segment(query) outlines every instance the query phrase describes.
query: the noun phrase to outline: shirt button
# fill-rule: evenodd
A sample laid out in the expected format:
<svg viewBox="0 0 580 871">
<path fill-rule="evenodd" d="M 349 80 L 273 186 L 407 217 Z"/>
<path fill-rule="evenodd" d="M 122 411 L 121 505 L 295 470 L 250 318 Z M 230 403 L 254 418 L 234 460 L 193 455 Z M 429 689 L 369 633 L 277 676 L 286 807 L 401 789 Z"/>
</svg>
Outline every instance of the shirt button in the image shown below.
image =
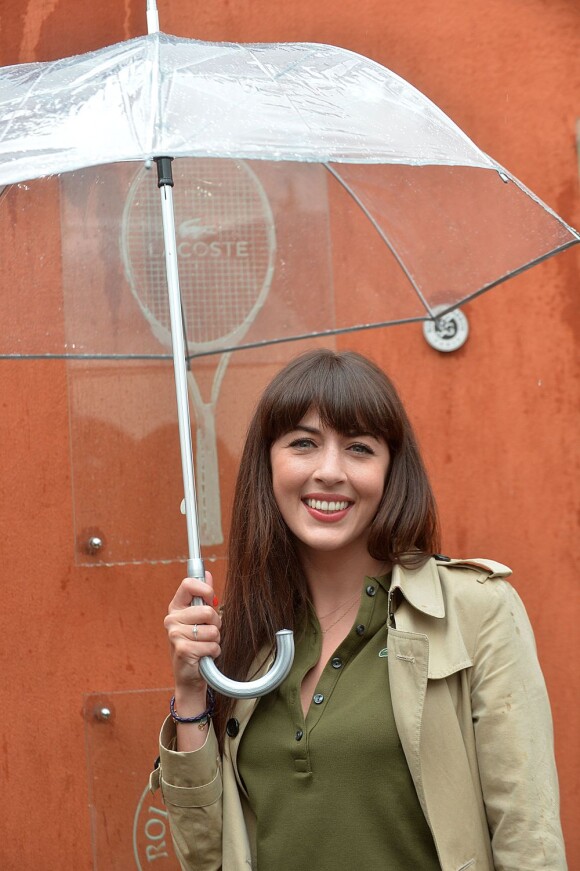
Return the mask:
<svg viewBox="0 0 580 871">
<path fill-rule="evenodd" d="M 237 736 L 239 732 L 239 724 L 238 719 L 232 718 L 227 721 L 226 727 L 226 732 L 228 736 L 233 738 Z"/>
<path fill-rule="evenodd" d="M 316 705 L 320 705 L 324 700 L 324 696 L 318 693 L 313 696 L 313 701 Z"/>
<path fill-rule="evenodd" d="M 299 730 L 296 731 L 295 738 L 296 741 L 300 741 L 302 739 L 303 735 L 303 731 L 299 729 Z"/>
<path fill-rule="evenodd" d="M 342 661 L 339 657 L 335 657 L 331 660 L 331 664 L 334 669 L 340 669 L 343 665 Z"/>
<path fill-rule="evenodd" d="M 377 590 L 375 586 L 371 585 L 370 585 L 366 587 L 366 594 L 370 597 L 372 597 L 376 595 Z"/>
<path fill-rule="evenodd" d="M 356 626 L 356 630 L 355 630 L 357 635 L 361 636 L 363 635 L 365 631 L 365 626 L 362 624 L 360 624 Z"/>
</svg>

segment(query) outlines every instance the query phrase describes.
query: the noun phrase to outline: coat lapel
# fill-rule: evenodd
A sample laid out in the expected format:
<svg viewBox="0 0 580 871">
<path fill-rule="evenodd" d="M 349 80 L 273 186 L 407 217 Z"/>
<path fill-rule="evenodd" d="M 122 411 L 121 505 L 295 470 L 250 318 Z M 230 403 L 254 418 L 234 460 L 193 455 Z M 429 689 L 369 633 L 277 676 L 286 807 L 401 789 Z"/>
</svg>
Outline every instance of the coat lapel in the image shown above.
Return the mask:
<svg viewBox="0 0 580 871">
<path fill-rule="evenodd" d="M 423 763 L 421 753 L 425 699 L 428 679 L 444 678 L 472 664 L 454 615 L 446 614 L 445 602 L 436 562 L 430 559 L 418 569 L 408 569 L 396 564 L 393 570 L 391 592 L 399 604 L 394 614 L 394 626 L 389 627 L 388 653 L 390 685 L 394 716 L 400 738 L 423 810 L 428 816 L 425 797 Z"/>
<path fill-rule="evenodd" d="M 423 811 L 427 815 L 426 803 L 421 770 L 420 745 L 421 728 L 428 676 L 429 646 L 427 636 L 389 628 L 388 633 L 388 670 L 394 716 L 398 732 Z"/>
<path fill-rule="evenodd" d="M 406 569 L 399 565 L 394 566 L 391 591 L 399 591 L 400 604 L 395 613 L 396 628 L 405 632 L 417 634 L 428 640 L 428 678 L 433 679 L 443 678 L 472 665 L 472 660 L 468 652 L 461 632 L 457 614 L 453 611 L 446 612 L 444 596 L 436 562 L 430 559 L 418 569 Z"/>
</svg>

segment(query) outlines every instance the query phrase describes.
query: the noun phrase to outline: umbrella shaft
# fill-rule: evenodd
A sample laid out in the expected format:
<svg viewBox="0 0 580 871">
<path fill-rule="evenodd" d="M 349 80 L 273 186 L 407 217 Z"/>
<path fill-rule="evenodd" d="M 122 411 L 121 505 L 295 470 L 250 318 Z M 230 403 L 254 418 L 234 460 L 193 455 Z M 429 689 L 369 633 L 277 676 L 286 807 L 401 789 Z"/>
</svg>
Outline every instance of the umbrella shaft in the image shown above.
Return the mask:
<svg viewBox="0 0 580 871">
<path fill-rule="evenodd" d="M 159 19 L 156 0 L 147 0 L 147 5 L 146 12 L 148 32 L 149 34 L 154 33 L 159 31 Z"/>
<path fill-rule="evenodd" d="M 197 513 L 187 379 L 186 352 L 185 348 L 183 319 L 177 262 L 177 252 L 172 189 L 171 164 L 169 158 L 156 158 L 161 200 L 169 306 L 178 419 L 179 436 L 185 499 L 185 509 L 188 543 L 188 576 L 206 578 L 200 551 L 199 527 Z"/>
</svg>

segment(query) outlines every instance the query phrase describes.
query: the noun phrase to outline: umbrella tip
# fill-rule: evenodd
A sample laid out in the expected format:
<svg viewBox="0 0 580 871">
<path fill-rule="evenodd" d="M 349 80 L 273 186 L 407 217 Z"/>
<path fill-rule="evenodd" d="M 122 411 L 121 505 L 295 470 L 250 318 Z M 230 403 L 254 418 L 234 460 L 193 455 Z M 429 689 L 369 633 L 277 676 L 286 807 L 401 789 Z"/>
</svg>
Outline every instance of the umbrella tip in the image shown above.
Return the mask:
<svg viewBox="0 0 580 871">
<path fill-rule="evenodd" d="M 156 0 L 147 0 L 146 12 L 148 33 L 151 34 L 159 31 L 159 17 L 157 7 Z"/>
</svg>

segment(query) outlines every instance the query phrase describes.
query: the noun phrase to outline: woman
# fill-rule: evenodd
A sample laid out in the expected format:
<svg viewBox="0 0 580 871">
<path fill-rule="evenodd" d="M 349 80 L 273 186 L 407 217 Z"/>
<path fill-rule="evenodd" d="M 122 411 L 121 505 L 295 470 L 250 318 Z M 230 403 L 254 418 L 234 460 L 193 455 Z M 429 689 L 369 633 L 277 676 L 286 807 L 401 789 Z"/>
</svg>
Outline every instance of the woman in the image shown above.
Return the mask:
<svg viewBox="0 0 580 871">
<path fill-rule="evenodd" d="M 171 604 L 166 621 L 175 679 L 175 696 L 161 734 L 160 764 L 152 776 L 152 787 L 161 786 L 181 867 L 198 871 L 286 871 L 356 869 L 517 871 L 565 869 L 549 707 L 530 627 L 521 601 L 506 580 L 511 570 L 488 560 L 459 561 L 436 555 L 438 540 L 435 504 L 408 418 L 392 384 L 371 362 L 356 354 L 317 350 L 290 363 L 265 390 L 249 428 L 235 494 L 223 620 L 216 610 L 211 583 L 185 578 Z M 273 636 L 279 627 L 295 630 L 296 654 L 292 670 L 280 687 L 257 702 L 220 699 L 216 711 L 197 667 L 200 656 L 218 657 L 222 671 L 237 680 L 258 676 L 269 668 Z M 200 596 L 206 605 L 191 607 L 192 596 Z"/>
</svg>

